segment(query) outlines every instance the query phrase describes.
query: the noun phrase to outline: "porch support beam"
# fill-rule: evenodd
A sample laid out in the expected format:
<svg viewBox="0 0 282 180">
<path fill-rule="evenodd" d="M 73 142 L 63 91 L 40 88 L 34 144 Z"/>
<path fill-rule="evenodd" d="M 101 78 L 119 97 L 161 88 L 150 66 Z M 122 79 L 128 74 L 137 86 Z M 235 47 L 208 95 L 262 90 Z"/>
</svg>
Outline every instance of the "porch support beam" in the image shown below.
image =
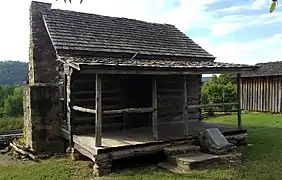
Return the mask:
<svg viewBox="0 0 282 180">
<path fill-rule="evenodd" d="M 237 118 L 238 122 L 236 123 L 238 123 L 237 126 L 238 124 L 238 129 L 241 129 L 242 128 L 241 109 L 241 87 L 240 89 L 241 85 L 241 74 L 239 73 L 237 73 L 237 104 L 238 102 L 237 107 Z"/>
<path fill-rule="evenodd" d="M 188 136 L 188 110 L 187 106 L 188 108 L 187 103 L 188 99 L 187 94 L 187 81 L 186 76 L 183 76 L 183 97 L 184 101 L 183 106 L 184 104 L 183 108 L 183 112 L 184 128 L 184 136 Z"/>
<path fill-rule="evenodd" d="M 95 117 L 95 146 L 97 147 L 102 146 L 102 136 L 101 138 L 102 130 L 102 80 L 100 75 L 98 74 L 96 74 L 96 85 L 95 83 L 96 94 L 95 103 L 96 107 L 95 112 L 96 110 Z"/>
<path fill-rule="evenodd" d="M 158 101 L 157 94 L 157 80 L 155 76 L 153 76 L 152 79 L 152 107 L 153 105 L 152 117 L 153 137 L 156 141 L 157 140 L 159 139 L 159 135 L 158 131 L 159 127 L 158 128 L 159 121 L 158 123 L 158 118 L 157 107 L 158 109 L 157 102 Z"/>
<path fill-rule="evenodd" d="M 71 99 L 72 87 L 73 78 L 72 73 L 73 75 L 73 69 L 71 67 L 67 66 L 65 68 L 65 77 L 64 82 L 66 86 L 66 92 L 67 116 L 67 128 L 69 132 L 69 144 L 70 148 L 72 148 L 74 147 L 73 138 L 73 122 L 75 119 L 73 118 L 75 118 L 72 107 L 72 103 L 73 103 Z"/>
<path fill-rule="evenodd" d="M 154 110 L 154 109 L 150 107 L 148 108 L 128 108 L 124 109 L 112 110 L 107 110 L 103 111 L 103 114 L 110 115 L 116 114 L 129 113 L 144 113 L 153 112 Z"/>
</svg>

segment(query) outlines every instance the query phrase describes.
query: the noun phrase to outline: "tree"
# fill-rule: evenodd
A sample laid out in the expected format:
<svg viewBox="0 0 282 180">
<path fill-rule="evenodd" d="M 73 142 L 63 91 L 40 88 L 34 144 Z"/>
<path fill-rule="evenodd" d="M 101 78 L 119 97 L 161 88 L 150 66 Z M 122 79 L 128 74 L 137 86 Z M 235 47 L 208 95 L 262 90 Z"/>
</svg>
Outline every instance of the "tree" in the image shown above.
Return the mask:
<svg viewBox="0 0 282 180">
<path fill-rule="evenodd" d="M 235 102 L 237 98 L 236 93 L 236 84 L 234 79 L 232 79 L 231 75 L 230 75 L 226 73 L 225 74 L 221 74 L 220 76 L 213 75 L 211 79 L 210 78 L 207 82 L 206 81 L 202 87 L 202 103 L 205 104 L 227 103 L 231 102 Z M 224 107 L 227 108 L 232 108 L 230 107 Z"/>
<path fill-rule="evenodd" d="M 5 116 L 21 116 L 23 113 L 23 91 L 22 87 L 8 86 L 1 85 L 0 88 L 0 117 Z"/>
<path fill-rule="evenodd" d="M 272 2 L 270 6 L 270 10 L 269 10 L 271 14 L 274 10 L 275 10 L 278 4 L 278 0 L 272 0 Z"/>
</svg>

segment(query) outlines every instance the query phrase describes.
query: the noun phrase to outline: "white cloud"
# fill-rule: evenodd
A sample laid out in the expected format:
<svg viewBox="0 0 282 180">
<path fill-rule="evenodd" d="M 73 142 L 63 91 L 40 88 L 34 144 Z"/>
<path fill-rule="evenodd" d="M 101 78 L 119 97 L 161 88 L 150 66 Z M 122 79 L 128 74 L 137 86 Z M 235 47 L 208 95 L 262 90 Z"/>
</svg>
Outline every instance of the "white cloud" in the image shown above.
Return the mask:
<svg viewBox="0 0 282 180">
<path fill-rule="evenodd" d="M 265 9 L 269 7 L 269 4 L 273 1 L 269 0 L 253 0 L 253 2 L 251 6 L 251 9 L 259 10 L 260 9 Z"/>
<path fill-rule="evenodd" d="M 214 44 L 208 39 L 200 38 L 195 40 L 196 44 L 197 43 L 211 53 L 216 57 L 217 57 L 216 61 L 225 62 L 236 63 L 251 64 L 255 64 L 260 62 L 277 61 L 282 61 L 282 53 L 281 49 L 282 45 L 282 33 L 274 34 L 274 35 L 267 38 L 259 39 L 247 42 L 248 43 L 243 43 L 223 42 L 218 44 Z"/>
<path fill-rule="evenodd" d="M 232 13 L 237 12 L 243 10 L 245 10 L 249 8 L 247 5 L 236 5 L 238 6 L 233 6 L 226 8 L 219 9 L 218 12 L 225 12 Z"/>
<path fill-rule="evenodd" d="M 65 9 L 98 14 L 112 16 L 132 18 L 152 22 L 168 23 L 173 24 L 181 30 L 184 31 L 189 27 L 191 28 L 195 26 L 203 24 L 203 22 L 208 22 L 209 17 L 205 12 L 206 6 L 220 0 L 204 0 L 191 2 L 186 0 L 180 0 L 180 6 L 173 9 L 168 10 L 165 3 L 166 0 L 90 0 L 84 0 L 83 4 L 79 4 L 79 0 L 72 0 L 72 4 L 64 3 L 64 0 L 40 0 L 38 1 L 53 3 L 53 8 Z M 0 52 L 0 60 L 21 60 L 28 61 L 29 27 L 29 6 L 32 0 L 6 0 L 1 2 L 0 11 L 1 28 L 0 29 L 0 48 L 5 50 Z"/>
<path fill-rule="evenodd" d="M 223 16 L 222 18 L 216 19 L 210 28 L 212 37 L 213 36 L 225 36 L 233 33 L 241 29 L 249 27 L 256 25 L 265 25 L 266 29 L 268 24 L 273 24 L 278 23 L 282 23 L 282 12 L 276 12 L 272 14 L 271 14 L 267 12 L 259 15 L 250 15 L 238 14 Z"/>
<path fill-rule="evenodd" d="M 190 2 L 190 0 L 180 0 L 180 6 L 172 9 L 168 9 L 164 0 L 84 0 L 83 4 L 79 6 L 79 0 L 73 0 L 73 4 L 65 4 L 63 0 L 39 0 L 41 1 L 53 3 L 53 8 L 57 8 L 66 9 L 98 14 L 138 19 L 153 22 L 160 22 L 173 24 L 181 30 L 184 31 L 189 28 L 193 29 L 195 27 L 200 28 L 202 27 L 211 29 L 211 35 L 216 36 L 222 36 L 229 35 L 238 30 L 252 25 L 261 24 L 269 24 L 282 22 L 282 12 L 276 12 L 272 14 L 266 14 L 246 16 L 242 14 L 236 14 L 222 17 L 219 19 L 214 19 L 211 12 L 206 12 L 207 6 L 217 1 L 224 1 L 222 0 L 203 0 Z M 28 60 L 29 26 L 29 7 L 31 0 L 6 0 L 1 3 L 0 10 L 0 19 L 1 23 L 0 34 L 0 45 L 1 51 L 0 56 L 0 60 Z M 216 56 L 218 61 L 245 63 L 252 63 L 276 60 L 282 60 L 279 47 L 282 47 L 279 33 L 269 38 L 248 42 L 244 44 L 229 42 L 225 42 L 223 38 L 219 44 L 213 44 L 205 38 L 195 39 L 197 43 Z M 238 12 L 246 7 L 243 6 L 236 6 L 228 8 L 222 9 L 223 12 Z"/>
</svg>

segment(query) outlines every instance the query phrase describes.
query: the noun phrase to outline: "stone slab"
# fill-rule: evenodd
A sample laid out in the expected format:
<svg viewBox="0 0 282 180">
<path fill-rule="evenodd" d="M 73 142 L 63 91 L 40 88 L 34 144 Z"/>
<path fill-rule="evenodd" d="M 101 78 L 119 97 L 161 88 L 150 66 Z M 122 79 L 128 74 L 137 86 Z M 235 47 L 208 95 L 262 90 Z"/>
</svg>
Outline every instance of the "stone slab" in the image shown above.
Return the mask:
<svg viewBox="0 0 282 180">
<path fill-rule="evenodd" d="M 229 143 L 222 133 L 220 132 L 218 128 L 209 128 L 211 129 L 206 129 L 204 133 L 205 137 L 209 139 L 211 143 L 217 147 L 221 148 L 229 145 Z"/>
<path fill-rule="evenodd" d="M 172 146 L 164 148 L 164 152 L 169 155 L 174 155 L 182 153 L 190 153 L 199 152 L 200 150 L 200 146 L 192 145 L 188 144 L 190 145 L 185 145 L 186 144 L 182 145 Z"/>
</svg>

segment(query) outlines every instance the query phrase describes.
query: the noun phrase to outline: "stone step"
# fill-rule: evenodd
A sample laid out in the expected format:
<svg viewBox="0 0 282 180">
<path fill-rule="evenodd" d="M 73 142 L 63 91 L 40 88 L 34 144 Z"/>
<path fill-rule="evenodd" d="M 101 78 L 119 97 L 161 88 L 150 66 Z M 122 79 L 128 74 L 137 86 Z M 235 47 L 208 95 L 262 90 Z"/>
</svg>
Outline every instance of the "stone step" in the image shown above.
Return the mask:
<svg viewBox="0 0 282 180">
<path fill-rule="evenodd" d="M 229 164 L 236 161 L 242 155 L 239 153 L 232 153 L 224 155 L 215 155 L 203 153 L 199 153 L 194 155 L 186 154 L 182 154 L 169 157 L 168 159 L 169 160 L 164 163 L 168 167 L 172 167 L 170 168 L 166 168 L 173 172 L 177 170 L 179 172 L 184 171 L 182 172 L 186 172 L 190 170 L 195 170 L 208 169 L 213 168 L 219 165 L 228 164 Z M 165 165 L 159 165 L 164 168 L 165 168 Z"/>
<path fill-rule="evenodd" d="M 201 149 L 200 146 L 193 145 L 189 144 L 188 145 L 183 144 L 183 145 L 172 146 L 164 148 L 164 151 L 167 157 L 168 157 L 180 154 L 187 154 L 191 155 L 194 154 L 199 153 Z"/>
</svg>

